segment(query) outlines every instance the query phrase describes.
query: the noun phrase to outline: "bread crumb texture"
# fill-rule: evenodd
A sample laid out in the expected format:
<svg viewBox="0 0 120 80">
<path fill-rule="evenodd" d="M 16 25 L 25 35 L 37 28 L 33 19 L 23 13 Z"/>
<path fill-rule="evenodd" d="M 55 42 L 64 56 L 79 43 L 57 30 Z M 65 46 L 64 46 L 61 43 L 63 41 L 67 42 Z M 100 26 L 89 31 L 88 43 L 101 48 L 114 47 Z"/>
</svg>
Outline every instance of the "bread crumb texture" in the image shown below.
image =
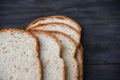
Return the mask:
<svg viewBox="0 0 120 80">
<path fill-rule="evenodd" d="M 41 80 L 40 77 L 40 67 L 38 57 L 38 52 L 36 50 L 36 44 L 37 44 L 35 39 L 28 33 L 22 30 L 14 29 L 10 28 L 12 29 L 5 29 L 0 31 L 0 80 Z"/>
</svg>

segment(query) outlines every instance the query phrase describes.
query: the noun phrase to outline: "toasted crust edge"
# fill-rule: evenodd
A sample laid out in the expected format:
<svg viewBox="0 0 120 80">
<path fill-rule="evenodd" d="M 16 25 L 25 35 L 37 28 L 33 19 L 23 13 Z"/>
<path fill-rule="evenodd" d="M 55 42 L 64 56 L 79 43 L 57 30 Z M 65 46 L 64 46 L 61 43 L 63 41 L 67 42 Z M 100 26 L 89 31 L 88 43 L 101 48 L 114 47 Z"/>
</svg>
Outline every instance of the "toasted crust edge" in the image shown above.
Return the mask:
<svg viewBox="0 0 120 80">
<path fill-rule="evenodd" d="M 41 24 L 38 25 L 33 27 L 33 28 L 30 29 L 33 30 L 38 30 L 35 28 L 42 27 L 52 25 L 63 25 L 61 26 L 66 27 L 74 31 L 77 35 L 78 39 L 78 43 L 76 43 L 78 47 L 80 45 L 80 41 L 81 35 L 80 36 L 79 32 L 76 32 L 78 31 L 72 28 L 68 25 L 61 23 L 55 22 L 53 23 Z M 48 29 L 48 31 L 49 31 L 49 30 Z"/>
<path fill-rule="evenodd" d="M 73 23 L 77 25 L 78 26 L 78 30 L 76 29 L 74 30 L 76 30 L 80 33 L 82 30 L 81 26 L 73 19 L 69 17 L 61 15 L 52 15 L 54 16 L 50 16 L 39 18 L 33 21 L 28 25 L 26 29 L 28 30 L 33 27 L 30 26 L 32 25 L 38 22 L 38 21 L 47 19 L 51 18 L 55 18 L 68 20 Z M 73 27 L 72 26 L 72 28 L 73 28 Z"/>
<path fill-rule="evenodd" d="M 0 29 L 0 33 L 6 32 L 9 31 L 15 31 L 19 32 L 24 33 L 30 36 L 34 39 L 36 43 L 35 42 L 36 46 L 36 52 L 37 54 L 36 55 L 39 66 L 39 67 L 40 72 L 39 70 L 40 74 L 39 72 L 40 76 L 40 80 L 42 80 L 42 69 L 41 60 L 39 58 L 40 55 L 38 53 L 39 48 L 37 47 L 39 47 L 38 40 L 35 36 L 35 35 L 28 31 L 22 30 L 24 29 L 11 28 L 5 28 L 1 30 Z"/>
<path fill-rule="evenodd" d="M 84 73 L 83 72 L 83 49 L 82 44 L 79 49 L 78 47 L 77 53 L 78 53 L 81 60 L 80 59 L 79 66 L 80 64 L 79 68 L 79 72 L 80 70 L 79 75 L 79 80 L 83 80 Z"/>
<path fill-rule="evenodd" d="M 58 55 L 63 64 L 63 69 L 62 67 L 63 71 L 62 69 L 63 73 L 63 76 L 64 74 L 63 79 L 64 80 L 65 80 L 65 63 L 63 59 L 61 57 L 61 43 L 59 39 L 53 35 L 45 31 L 39 30 L 29 30 L 30 32 L 34 32 L 40 34 L 44 34 L 51 38 L 52 39 L 58 44 L 59 48 L 60 48 L 59 53 Z"/>
<path fill-rule="evenodd" d="M 78 32 L 81 32 L 82 30 L 81 26 L 77 23 L 79 22 L 77 22 L 73 19 L 69 17 L 61 15 L 54 15 L 49 17 L 58 18 L 62 18 L 68 20 L 72 22 L 78 26 Z"/>
</svg>

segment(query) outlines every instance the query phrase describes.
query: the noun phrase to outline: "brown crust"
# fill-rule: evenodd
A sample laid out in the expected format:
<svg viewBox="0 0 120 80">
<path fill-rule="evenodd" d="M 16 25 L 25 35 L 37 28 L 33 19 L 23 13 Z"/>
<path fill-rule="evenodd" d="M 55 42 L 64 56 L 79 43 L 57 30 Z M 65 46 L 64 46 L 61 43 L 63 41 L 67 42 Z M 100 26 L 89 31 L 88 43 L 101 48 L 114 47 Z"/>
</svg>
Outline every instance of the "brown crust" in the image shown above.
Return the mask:
<svg viewBox="0 0 120 80">
<path fill-rule="evenodd" d="M 76 62 L 76 68 L 77 66 L 76 70 L 77 72 L 76 76 L 76 80 L 79 80 L 79 76 L 78 71 L 79 73 L 78 68 L 79 70 L 78 65 L 78 63 L 75 57 L 74 59 Z"/>
<path fill-rule="evenodd" d="M 52 23 L 42 24 L 40 24 L 30 29 L 33 30 L 38 30 L 35 28 L 48 26 L 49 28 L 49 25 L 63 25 L 61 26 L 66 27 L 74 31 L 78 37 L 78 41 L 79 41 L 78 43 L 76 43 L 78 47 L 80 43 L 80 41 L 80 35 L 78 31 L 72 28 L 68 25 L 61 23 L 56 22 Z"/>
<path fill-rule="evenodd" d="M 79 55 L 80 59 L 79 63 L 80 61 L 79 66 L 79 80 L 83 80 L 83 50 L 82 45 L 79 49 L 78 47 L 78 52 L 77 52 Z"/>
<path fill-rule="evenodd" d="M 40 80 L 42 80 L 42 67 L 41 62 L 39 58 L 38 50 L 39 50 L 38 40 L 35 36 L 35 35 L 29 32 L 22 29 L 12 28 L 7 28 L 0 30 L 0 33 L 9 31 L 13 31 L 18 32 L 25 33 L 30 36 L 35 40 L 36 44 L 36 54 L 37 52 L 36 56 L 38 61 L 40 72 Z"/>
<path fill-rule="evenodd" d="M 78 30 L 77 31 L 80 33 L 82 31 L 81 26 L 74 20 L 73 19 L 66 16 L 62 16 L 62 15 L 54 15 L 54 16 L 42 17 L 42 18 L 39 18 L 35 20 L 32 22 L 26 27 L 26 30 L 28 30 L 33 27 L 30 26 L 38 22 L 38 21 L 45 20 L 45 19 L 49 19 L 49 18 L 64 19 L 64 20 L 67 20 L 75 24 L 78 26 Z M 73 27 L 72 27 L 73 28 Z M 76 29 L 75 30 L 76 30 Z"/>
<path fill-rule="evenodd" d="M 61 43 L 59 39 L 53 35 L 48 32 L 40 30 L 30 30 L 30 32 L 41 34 L 44 34 L 54 40 L 58 45 L 60 49 L 59 51 L 59 55 L 58 53 L 60 59 L 62 60 L 63 66 L 63 71 L 64 77 L 63 75 L 63 80 L 65 80 L 65 63 L 63 59 L 61 57 Z"/>
<path fill-rule="evenodd" d="M 81 58 L 81 62 L 80 66 L 81 64 L 80 71 L 81 71 L 80 74 L 80 80 L 83 80 L 84 73 L 83 72 L 83 48 L 81 44 L 80 52 L 81 54 L 80 53 Z"/>
<path fill-rule="evenodd" d="M 53 18 L 65 19 L 72 22 L 73 23 L 77 25 L 79 30 L 77 31 L 79 32 L 83 31 L 82 30 L 80 25 L 73 19 L 69 17 L 61 15 L 56 15 L 52 16 L 49 16 Z"/>
</svg>

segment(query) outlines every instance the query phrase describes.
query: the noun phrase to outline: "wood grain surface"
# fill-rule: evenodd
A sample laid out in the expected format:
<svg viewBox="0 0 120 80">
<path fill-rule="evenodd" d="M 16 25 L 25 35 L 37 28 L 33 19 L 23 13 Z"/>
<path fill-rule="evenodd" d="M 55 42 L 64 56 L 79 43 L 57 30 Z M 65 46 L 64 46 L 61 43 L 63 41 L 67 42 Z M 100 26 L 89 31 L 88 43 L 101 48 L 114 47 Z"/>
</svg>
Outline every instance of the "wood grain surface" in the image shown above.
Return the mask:
<svg viewBox="0 0 120 80">
<path fill-rule="evenodd" d="M 83 30 L 82 33 L 82 41 L 84 49 L 84 79 L 87 80 L 120 80 L 120 9 L 119 4 L 120 6 L 120 1 L 118 0 L 1 0 L 0 3 L 0 29 L 2 29 L 6 27 L 13 27 L 26 29 L 24 28 L 32 21 L 40 17 L 52 15 L 64 15 L 72 18 L 78 22 L 81 26 Z"/>
</svg>

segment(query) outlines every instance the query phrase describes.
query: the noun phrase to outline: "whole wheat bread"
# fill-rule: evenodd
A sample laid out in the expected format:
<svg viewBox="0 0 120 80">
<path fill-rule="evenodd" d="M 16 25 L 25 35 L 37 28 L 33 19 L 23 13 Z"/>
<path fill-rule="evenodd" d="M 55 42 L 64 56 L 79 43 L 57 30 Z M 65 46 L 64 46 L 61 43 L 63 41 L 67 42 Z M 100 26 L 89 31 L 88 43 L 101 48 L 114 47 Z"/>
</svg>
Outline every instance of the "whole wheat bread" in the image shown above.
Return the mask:
<svg viewBox="0 0 120 80">
<path fill-rule="evenodd" d="M 76 49 L 77 47 L 74 41 L 67 35 L 60 32 L 54 31 L 49 32 L 54 35 L 61 41 L 62 49 L 62 55 L 61 55 L 65 62 L 66 66 L 66 80 L 78 80 L 78 66 L 77 62 L 75 58 L 76 53 Z"/>
<path fill-rule="evenodd" d="M 4 29 L 0 30 L 0 80 L 42 80 L 41 65 L 40 61 L 38 57 L 38 46 L 37 39 L 30 33 L 23 30 L 11 28 L 6 28 L 8 29 Z"/>
<path fill-rule="evenodd" d="M 41 24 L 32 28 L 31 30 L 38 30 L 51 31 L 56 31 L 64 33 L 68 35 L 73 39 L 74 39 L 77 45 L 79 45 L 80 41 L 80 36 L 78 35 L 80 35 L 77 31 L 73 29 L 69 26 L 65 24 L 59 23 L 50 23 L 46 24 Z"/>
<path fill-rule="evenodd" d="M 43 80 L 65 80 L 65 67 L 63 59 L 60 57 L 61 53 L 60 55 L 61 48 L 61 44 L 59 40 L 60 39 L 58 39 L 54 36 L 43 31 L 32 31 L 36 36 L 39 40 L 41 46 L 39 50 L 41 60 L 43 69 Z"/>
<path fill-rule="evenodd" d="M 77 22 L 70 18 L 66 16 L 56 15 L 52 16 L 51 16 L 39 18 L 30 23 L 27 27 L 27 30 L 31 29 L 31 28 L 40 24 L 44 24 L 48 23 L 57 22 L 67 24 L 71 26 L 71 27 L 79 32 L 81 32 L 81 28 L 79 24 Z"/>
</svg>

